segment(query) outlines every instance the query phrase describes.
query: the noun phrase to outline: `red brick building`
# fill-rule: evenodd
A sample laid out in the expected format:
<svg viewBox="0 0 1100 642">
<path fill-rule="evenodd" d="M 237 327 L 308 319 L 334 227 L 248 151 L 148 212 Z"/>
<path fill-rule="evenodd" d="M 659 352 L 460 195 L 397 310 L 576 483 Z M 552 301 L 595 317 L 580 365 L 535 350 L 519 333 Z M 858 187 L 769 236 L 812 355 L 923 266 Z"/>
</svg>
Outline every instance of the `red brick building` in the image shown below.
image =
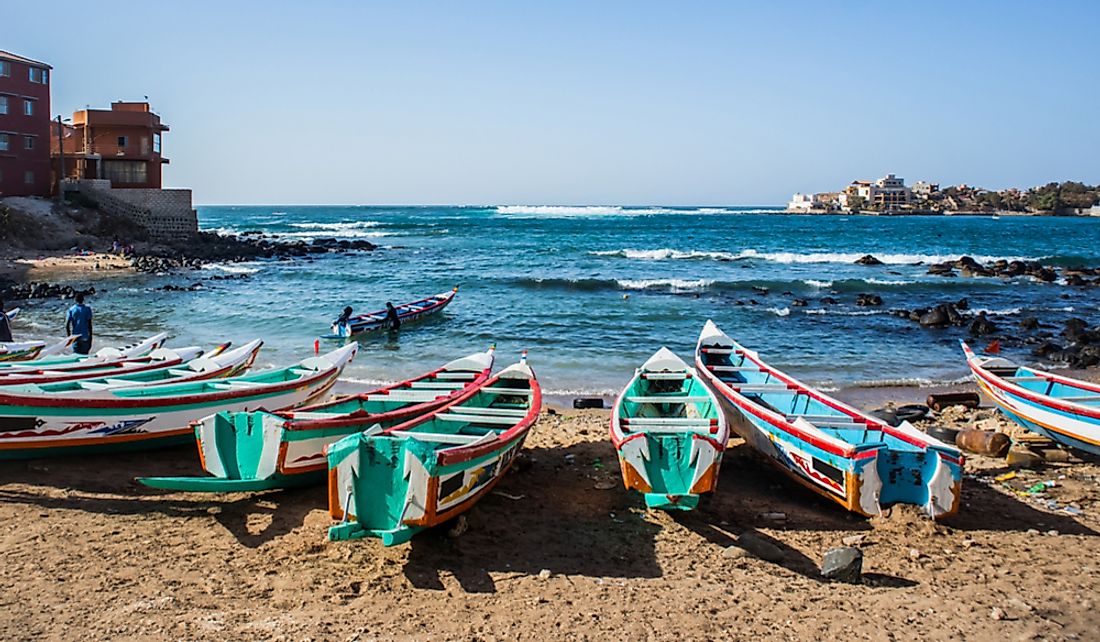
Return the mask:
<svg viewBox="0 0 1100 642">
<path fill-rule="evenodd" d="M 162 134 L 169 130 L 146 102 L 114 102 L 109 110 L 91 109 L 74 112 L 71 125 L 64 125 L 61 136 L 65 157 L 65 177 L 70 178 L 110 180 L 112 188 L 162 188 L 162 165 L 170 162 L 162 154 Z M 57 129 L 54 125 L 51 147 L 54 156 L 58 155 Z"/>
<path fill-rule="evenodd" d="M 51 192 L 50 129 L 50 65 L 0 50 L 0 196 L 25 195 L 48 196 Z"/>
</svg>

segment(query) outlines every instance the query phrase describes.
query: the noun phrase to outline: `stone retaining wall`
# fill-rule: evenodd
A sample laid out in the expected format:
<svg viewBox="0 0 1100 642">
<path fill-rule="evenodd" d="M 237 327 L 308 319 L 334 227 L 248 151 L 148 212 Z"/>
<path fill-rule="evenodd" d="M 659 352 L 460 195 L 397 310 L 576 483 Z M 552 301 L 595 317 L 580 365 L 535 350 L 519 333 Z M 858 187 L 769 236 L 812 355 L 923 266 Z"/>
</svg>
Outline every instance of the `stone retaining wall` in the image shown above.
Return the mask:
<svg viewBox="0 0 1100 642">
<path fill-rule="evenodd" d="M 153 240 L 162 241 L 186 240 L 198 232 L 197 214 L 192 205 L 192 193 L 190 189 L 113 189 L 109 180 L 80 180 L 70 182 L 65 189 L 74 189 L 96 201 L 103 212 L 128 218 L 148 231 Z"/>
</svg>

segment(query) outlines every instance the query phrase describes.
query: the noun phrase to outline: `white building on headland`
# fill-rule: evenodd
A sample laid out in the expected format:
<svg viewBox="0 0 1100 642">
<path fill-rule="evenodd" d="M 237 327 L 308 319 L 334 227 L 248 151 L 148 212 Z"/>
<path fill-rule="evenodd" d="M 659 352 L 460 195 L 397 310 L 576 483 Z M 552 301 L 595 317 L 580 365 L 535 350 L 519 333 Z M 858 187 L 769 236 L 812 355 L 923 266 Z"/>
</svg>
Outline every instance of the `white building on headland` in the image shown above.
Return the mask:
<svg viewBox="0 0 1100 642">
<path fill-rule="evenodd" d="M 823 192 L 825 193 L 806 194 L 796 193 L 788 203 L 786 211 L 790 213 L 821 213 L 835 211 L 838 207 L 838 193 L 834 192 Z"/>
<path fill-rule="evenodd" d="M 814 201 L 813 195 L 807 194 L 795 193 L 787 206 L 787 212 L 806 213 L 812 210 Z"/>
<path fill-rule="evenodd" d="M 864 208 L 881 211 L 888 211 L 909 206 L 913 200 L 911 191 L 904 183 L 904 179 L 897 177 L 892 173 L 875 181 L 865 181 L 861 180 L 853 181 L 838 198 L 841 209 L 846 212 L 854 209 L 852 201 L 858 197 L 860 208 Z"/>
</svg>

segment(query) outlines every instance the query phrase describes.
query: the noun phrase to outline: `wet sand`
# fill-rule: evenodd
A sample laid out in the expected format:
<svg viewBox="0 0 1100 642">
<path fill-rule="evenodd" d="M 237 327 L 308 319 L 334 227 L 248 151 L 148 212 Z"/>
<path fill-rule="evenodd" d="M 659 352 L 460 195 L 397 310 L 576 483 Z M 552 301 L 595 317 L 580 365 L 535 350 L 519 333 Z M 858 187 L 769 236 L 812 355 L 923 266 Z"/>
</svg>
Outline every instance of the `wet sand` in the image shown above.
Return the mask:
<svg viewBox="0 0 1100 642">
<path fill-rule="evenodd" d="M 87 278 L 90 274 L 96 274 L 117 271 L 132 272 L 130 260 L 120 256 L 104 253 L 73 254 L 68 252 L 35 252 L 14 255 L 0 258 L 0 281 L 8 280 L 18 282 L 53 282 L 63 280 Z"/>
<path fill-rule="evenodd" d="M 870 521 L 852 515 L 780 476 L 735 439 L 722 468 L 719 491 L 692 513 L 645 512 L 641 498 L 624 490 L 607 432 L 608 411 L 555 410 L 544 415 L 527 442 L 526 456 L 485 499 L 466 514 L 465 532 L 453 538 L 444 527 L 420 534 L 411 543 L 387 549 L 375 540 L 329 543 L 324 487 L 222 496 L 159 492 L 136 485 L 133 476 L 197 474 L 194 448 L 72 459 L 0 462 L 0 639 L 93 640 L 604 640 L 609 639 L 1090 640 L 1100 636 L 1095 610 L 1100 582 L 1100 467 L 1093 463 L 1052 464 L 1001 483 L 1002 462 L 980 457 L 969 458 L 961 514 L 939 525 L 903 509 Z M 847 540 L 864 549 L 864 584 L 825 583 L 817 571 L 824 551 Z M 734 545 L 747 534 L 772 546 L 768 562 Z M 1058 483 L 1038 497 L 1020 490 L 1047 478 Z M 950 421 L 962 426 L 977 417 L 961 414 Z M 1049 508 L 1073 504 L 1081 514 Z"/>
</svg>

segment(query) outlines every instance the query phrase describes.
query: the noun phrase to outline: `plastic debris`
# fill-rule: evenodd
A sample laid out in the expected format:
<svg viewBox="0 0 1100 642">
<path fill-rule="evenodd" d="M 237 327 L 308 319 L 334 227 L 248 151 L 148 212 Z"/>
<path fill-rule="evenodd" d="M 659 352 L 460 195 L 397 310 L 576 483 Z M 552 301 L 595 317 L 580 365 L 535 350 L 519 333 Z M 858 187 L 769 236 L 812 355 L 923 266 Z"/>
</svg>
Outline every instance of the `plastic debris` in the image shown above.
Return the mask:
<svg viewBox="0 0 1100 642">
<path fill-rule="evenodd" d="M 1016 471 L 1011 471 L 997 476 L 993 479 L 1000 482 L 1007 481 L 1018 476 Z"/>
</svg>

